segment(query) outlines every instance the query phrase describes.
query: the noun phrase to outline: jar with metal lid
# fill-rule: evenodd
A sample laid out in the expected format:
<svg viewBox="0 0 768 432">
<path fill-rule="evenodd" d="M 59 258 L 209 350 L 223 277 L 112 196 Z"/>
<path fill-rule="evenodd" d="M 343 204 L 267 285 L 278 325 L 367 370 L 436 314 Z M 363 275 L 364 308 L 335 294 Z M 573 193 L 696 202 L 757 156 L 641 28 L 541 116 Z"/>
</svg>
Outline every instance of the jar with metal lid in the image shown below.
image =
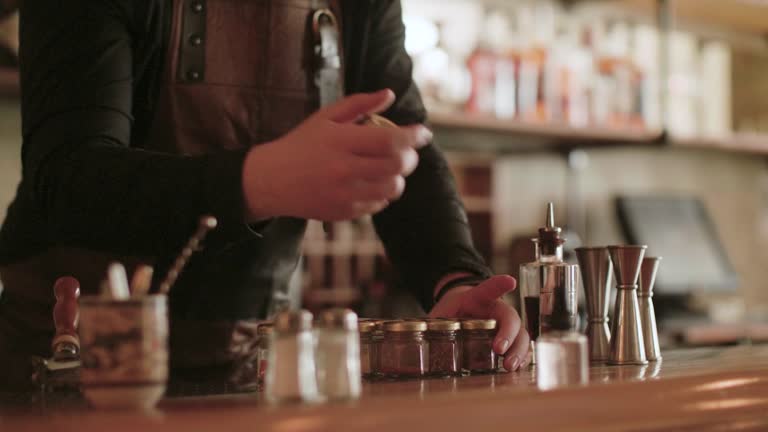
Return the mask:
<svg viewBox="0 0 768 432">
<path fill-rule="evenodd" d="M 377 356 L 376 347 L 374 343 L 374 333 L 376 325 L 376 322 L 371 320 L 360 320 L 358 324 L 358 329 L 360 340 L 360 353 L 361 373 L 363 378 L 369 378 L 373 376 L 375 372 L 375 362 L 374 360 Z"/>
<path fill-rule="evenodd" d="M 312 313 L 303 310 L 298 312 L 284 311 L 275 316 L 265 380 L 265 395 L 267 400 L 273 403 L 306 402 L 313 402 L 320 399 L 317 384 L 314 350 L 314 338 L 312 332 Z"/>
<path fill-rule="evenodd" d="M 371 320 L 375 322 L 375 326 L 372 334 L 373 354 L 371 368 L 372 366 L 372 376 L 383 376 L 381 368 L 381 355 L 385 332 L 384 327 L 385 320 Z"/>
<path fill-rule="evenodd" d="M 335 308 L 323 311 L 319 316 L 318 327 L 318 343 L 316 353 L 317 376 L 319 392 L 329 400 L 336 400 L 357 399 L 361 393 L 361 369 L 360 346 L 357 315 L 349 309 Z"/>
<path fill-rule="evenodd" d="M 462 357 L 462 368 L 472 373 L 491 373 L 497 371 L 499 362 L 499 358 L 493 349 L 493 341 L 497 331 L 497 324 L 495 319 L 470 319 L 461 321 L 461 340 L 463 356 Z"/>
<path fill-rule="evenodd" d="M 380 357 L 381 363 L 381 372 L 387 377 L 420 377 L 426 375 L 428 364 L 428 352 L 424 336 L 427 326 L 427 322 L 411 320 L 413 321 L 393 321 L 384 323 L 384 339 L 382 344 Z"/>
<path fill-rule="evenodd" d="M 257 375 L 259 383 L 263 383 L 265 374 L 267 369 L 269 353 L 269 349 L 271 342 L 272 333 L 274 328 L 273 324 L 269 322 L 260 323 L 257 328 L 256 354 L 257 366 Z"/>
<path fill-rule="evenodd" d="M 452 320 L 437 319 L 427 321 L 427 326 L 426 339 L 428 343 L 429 351 L 429 374 L 435 376 L 447 376 L 458 375 L 461 373 L 460 360 L 460 354 L 458 333 L 460 329 L 460 321 Z"/>
</svg>

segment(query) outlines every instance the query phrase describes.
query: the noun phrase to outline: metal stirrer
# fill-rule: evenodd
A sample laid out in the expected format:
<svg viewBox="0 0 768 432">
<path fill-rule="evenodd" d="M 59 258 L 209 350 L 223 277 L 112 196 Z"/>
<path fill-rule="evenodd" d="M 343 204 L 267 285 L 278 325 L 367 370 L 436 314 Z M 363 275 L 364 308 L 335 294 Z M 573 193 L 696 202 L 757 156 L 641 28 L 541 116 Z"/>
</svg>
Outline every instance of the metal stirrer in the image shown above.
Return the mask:
<svg viewBox="0 0 768 432">
<path fill-rule="evenodd" d="M 191 256 L 194 253 L 209 231 L 213 229 L 217 226 L 217 219 L 209 215 L 201 217 L 197 231 L 194 234 L 189 240 L 169 270 L 165 278 L 160 285 L 159 294 L 168 294 L 168 293 Z"/>
</svg>

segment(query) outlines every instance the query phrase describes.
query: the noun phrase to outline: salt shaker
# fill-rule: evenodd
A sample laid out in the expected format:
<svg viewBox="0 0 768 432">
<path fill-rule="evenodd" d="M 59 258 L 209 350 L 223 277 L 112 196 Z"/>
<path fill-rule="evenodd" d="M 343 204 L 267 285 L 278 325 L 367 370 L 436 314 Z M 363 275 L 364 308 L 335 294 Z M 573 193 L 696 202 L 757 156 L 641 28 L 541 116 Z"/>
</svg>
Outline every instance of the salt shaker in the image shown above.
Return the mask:
<svg viewBox="0 0 768 432">
<path fill-rule="evenodd" d="M 589 378 L 588 367 L 588 345 L 586 336 L 574 331 L 568 310 L 568 304 L 564 301 L 557 301 L 553 304 L 551 326 L 551 331 L 540 336 L 536 344 L 536 354 L 537 360 L 536 371 L 537 385 L 542 391 L 563 386 L 587 384 Z"/>
<path fill-rule="evenodd" d="M 312 314 L 306 310 L 296 311 L 285 311 L 276 315 L 272 335 L 272 340 L 265 380 L 265 391 L 266 399 L 272 403 L 313 402 L 320 400 L 317 383 L 314 350 L 314 338 L 312 332 Z"/>
<path fill-rule="evenodd" d="M 318 344 L 316 354 L 318 388 L 320 393 L 330 400 L 346 400 L 359 398 L 361 391 L 361 371 L 360 344 L 357 315 L 349 309 L 335 308 L 322 312 L 319 318 L 318 329 Z"/>
</svg>

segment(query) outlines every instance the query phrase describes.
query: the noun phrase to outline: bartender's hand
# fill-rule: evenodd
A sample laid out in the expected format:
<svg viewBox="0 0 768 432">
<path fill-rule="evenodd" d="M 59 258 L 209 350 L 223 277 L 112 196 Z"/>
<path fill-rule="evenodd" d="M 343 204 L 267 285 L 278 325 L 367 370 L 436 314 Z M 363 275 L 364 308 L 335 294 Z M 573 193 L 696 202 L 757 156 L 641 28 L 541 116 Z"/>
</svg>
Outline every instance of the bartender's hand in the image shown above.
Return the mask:
<svg viewBox="0 0 768 432">
<path fill-rule="evenodd" d="M 521 320 L 515 309 L 501 299 L 505 293 L 513 291 L 516 287 L 516 280 L 509 275 L 499 275 L 491 278 L 476 286 L 465 286 L 453 288 L 446 292 L 430 313 L 430 317 L 481 318 L 496 318 L 498 331 L 493 346 L 496 353 L 505 356 L 503 365 L 506 370 L 513 371 L 528 364 L 529 336 L 521 324 Z"/>
<path fill-rule="evenodd" d="M 317 112 L 288 134 L 272 142 L 252 147 L 246 158 L 243 170 L 243 189 L 249 219 L 255 220 L 278 216 L 290 216 L 327 221 L 351 219 L 380 211 L 392 201 L 398 199 L 404 191 L 406 177 L 414 171 L 419 161 L 416 150 L 430 143 L 433 134 L 422 125 L 393 128 L 384 128 L 359 125 L 354 122 L 363 116 L 384 111 L 394 102 L 395 94 L 389 89 L 374 93 L 353 95 Z"/>
</svg>

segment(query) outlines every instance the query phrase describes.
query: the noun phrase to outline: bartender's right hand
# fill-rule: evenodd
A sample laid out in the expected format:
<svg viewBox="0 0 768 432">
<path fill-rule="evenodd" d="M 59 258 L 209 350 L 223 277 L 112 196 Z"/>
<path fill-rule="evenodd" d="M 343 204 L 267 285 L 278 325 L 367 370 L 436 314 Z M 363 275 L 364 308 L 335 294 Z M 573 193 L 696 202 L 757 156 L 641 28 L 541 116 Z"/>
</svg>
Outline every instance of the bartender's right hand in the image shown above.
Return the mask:
<svg viewBox="0 0 768 432">
<path fill-rule="evenodd" d="M 405 178 L 414 171 L 419 161 L 416 150 L 431 143 L 432 133 L 421 124 L 395 128 L 365 126 L 354 123 L 363 116 L 383 112 L 395 101 L 395 94 L 387 89 L 374 93 L 352 95 L 315 113 L 296 128 L 277 140 L 253 147 L 247 155 L 243 169 L 243 191 L 249 219 L 256 220 L 279 216 L 289 216 L 327 221 L 351 219 L 378 212 L 402 195 L 405 187 Z"/>
</svg>

